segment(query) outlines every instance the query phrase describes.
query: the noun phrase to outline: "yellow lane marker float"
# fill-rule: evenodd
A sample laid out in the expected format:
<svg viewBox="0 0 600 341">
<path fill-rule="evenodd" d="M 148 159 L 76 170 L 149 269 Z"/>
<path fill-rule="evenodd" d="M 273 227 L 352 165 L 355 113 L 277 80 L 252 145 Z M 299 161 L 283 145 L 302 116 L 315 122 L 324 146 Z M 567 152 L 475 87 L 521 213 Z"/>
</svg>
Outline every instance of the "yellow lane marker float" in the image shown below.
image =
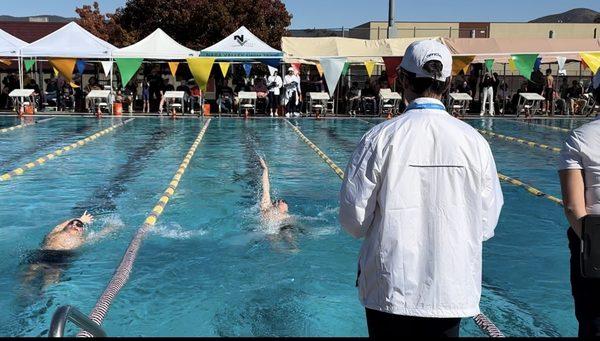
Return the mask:
<svg viewBox="0 0 600 341">
<path fill-rule="evenodd" d="M 0 129 L 0 133 L 3 133 L 12 131 L 29 126 L 42 123 L 47 122 L 55 118 L 53 117 L 45 119 L 36 122 L 30 123 L 24 123 L 6 128 L 4 128 Z"/>
<path fill-rule="evenodd" d="M 569 129 L 553 126 L 543 124 L 539 124 L 535 123 L 522 121 L 516 120 L 506 120 L 508 121 L 526 125 L 537 126 L 548 129 L 565 132 L 570 132 L 570 130 Z"/>
<path fill-rule="evenodd" d="M 549 145 L 534 142 L 525 140 L 520 138 L 513 137 L 500 134 L 490 131 L 486 130 L 477 129 L 481 134 L 490 136 L 507 141 L 512 142 L 523 144 L 533 148 L 537 148 L 551 151 L 556 153 L 560 153 L 561 149 L 556 147 L 548 146 Z"/>
<path fill-rule="evenodd" d="M 344 178 L 344 174 L 343 170 L 339 167 L 324 153 L 312 142 L 293 124 L 286 119 L 285 118 L 285 122 L 290 125 L 291 128 L 299 135 L 300 139 L 304 141 L 323 161 L 329 165 L 338 176 L 342 179 Z"/>
<path fill-rule="evenodd" d="M 98 300 L 95 306 L 89 316 L 91 320 L 100 325 L 107 313 L 114 299 L 128 280 L 141 245 L 144 238 L 149 231 L 156 223 L 162 212 L 177 188 L 180 181 L 205 134 L 211 120 L 209 119 L 204 125 L 189 150 L 172 179 L 168 187 L 158 201 L 151 212 L 147 217 L 142 225 L 137 231 L 125 253 L 121 262 L 107 286 L 105 290 Z M 92 337 L 89 333 L 82 331 L 76 336 Z"/>
<path fill-rule="evenodd" d="M 0 176 L 0 181 L 7 181 L 17 176 L 22 175 L 26 171 L 43 164 L 48 161 L 57 157 L 69 151 L 82 146 L 96 139 L 109 133 L 117 128 L 122 126 L 134 120 L 133 118 L 127 120 L 112 126 L 96 133 L 83 139 L 77 141 L 73 143 L 44 156 L 39 158 L 32 162 L 30 162 L 21 167 L 15 169 Z"/>
<path fill-rule="evenodd" d="M 291 128 L 295 131 L 302 141 L 304 141 L 309 147 L 315 151 L 320 158 L 327 163 L 338 176 L 343 180 L 344 176 L 344 172 L 324 153 L 311 141 L 294 125 L 286 119 L 285 121 L 289 124 Z M 504 337 L 503 333 L 499 330 L 490 319 L 482 313 L 473 318 L 478 327 L 492 337 Z M 363 120 L 361 121 L 371 124 L 373 123 Z"/>
</svg>

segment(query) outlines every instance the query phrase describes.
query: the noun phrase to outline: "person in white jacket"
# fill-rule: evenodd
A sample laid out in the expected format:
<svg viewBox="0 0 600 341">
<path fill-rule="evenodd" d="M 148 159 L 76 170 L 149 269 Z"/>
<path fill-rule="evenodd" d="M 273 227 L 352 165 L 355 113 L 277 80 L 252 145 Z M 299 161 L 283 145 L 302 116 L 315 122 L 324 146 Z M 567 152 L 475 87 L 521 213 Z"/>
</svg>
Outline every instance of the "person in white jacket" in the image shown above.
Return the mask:
<svg viewBox="0 0 600 341">
<path fill-rule="evenodd" d="M 363 136 L 347 167 L 340 195 L 339 220 L 344 229 L 357 238 L 364 238 L 359 256 L 357 281 L 360 301 L 365 308 L 369 335 L 373 337 L 394 336 L 459 336 L 460 318 L 478 315 L 481 292 L 482 268 L 482 243 L 493 236 L 503 202 L 494 159 L 487 141 L 472 127 L 448 114 L 440 99 L 451 83 L 452 56 L 445 46 L 433 39 L 412 43 L 406 52 L 399 69 L 399 78 L 403 85 L 405 98 L 410 104 L 403 115 L 375 126 Z"/>
<path fill-rule="evenodd" d="M 271 117 L 278 116 L 278 109 L 280 102 L 280 90 L 283 85 L 283 81 L 279 75 L 277 70 L 274 70 L 272 75 L 267 78 L 267 86 L 269 90 L 268 96 L 270 115 Z"/>
</svg>

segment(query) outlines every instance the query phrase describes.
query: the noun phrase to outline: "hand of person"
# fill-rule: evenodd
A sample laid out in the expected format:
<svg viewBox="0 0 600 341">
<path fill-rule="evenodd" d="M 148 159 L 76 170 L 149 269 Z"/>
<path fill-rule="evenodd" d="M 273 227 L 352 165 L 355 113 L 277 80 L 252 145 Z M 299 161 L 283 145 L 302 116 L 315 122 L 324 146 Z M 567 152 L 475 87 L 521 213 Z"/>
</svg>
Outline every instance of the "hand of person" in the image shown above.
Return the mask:
<svg viewBox="0 0 600 341">
<path fill-rule="evenodd" d="M 91 214 L 87 213 L 87 209 L 82 215 L 80 218 L 81 221 L 85 224 L 91 224 L 93 221 L 93 216 Z"/>
<path fill-rule="evenodd" d="M 266 163 L 263 158 L 259 156 L 259 161 L 261 165 L 262 168 L 266 170 L 268 169 L 268 167 Z"/>
</svg>

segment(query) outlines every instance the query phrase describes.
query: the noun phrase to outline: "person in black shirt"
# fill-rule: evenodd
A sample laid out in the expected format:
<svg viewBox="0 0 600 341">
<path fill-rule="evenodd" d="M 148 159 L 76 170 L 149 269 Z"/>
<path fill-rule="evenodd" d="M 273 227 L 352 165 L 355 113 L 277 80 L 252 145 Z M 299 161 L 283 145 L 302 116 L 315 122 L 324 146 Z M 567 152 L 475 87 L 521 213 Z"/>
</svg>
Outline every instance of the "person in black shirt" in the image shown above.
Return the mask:
<svg viewBox="0 0 600 341">
<path fill-rule="evenodd" d="M 583 95 L 583 87 L 578 81 L 574 80 L 571 87 L 567 91 L 567 97 L 569 100 L 571 110 L 571 114 L 574 115 L 580 112 L 583 107 L 585 103 L 585 99 L 582 99 Z"/>
<path fill-rule="evenodd" d="M 217 96 L 217 104 L 219 115 L 223 109 L 225 110 L 230 113 L 233 109 L 233 101 L 234 93 L 231 87 L 228 86 L 224 79 L 217 88 L 216 94 Z"/>
<path fill-rule="evenodd" d="M 365 115 L 367 111 L 369 111 L 373 114 L 376 110 L 376 94 L 370 81 L 368 79 L 365 83 L 365 87 L 363 88 L 361 92 L 362 100 L 362 110 Z"/>
</svg>

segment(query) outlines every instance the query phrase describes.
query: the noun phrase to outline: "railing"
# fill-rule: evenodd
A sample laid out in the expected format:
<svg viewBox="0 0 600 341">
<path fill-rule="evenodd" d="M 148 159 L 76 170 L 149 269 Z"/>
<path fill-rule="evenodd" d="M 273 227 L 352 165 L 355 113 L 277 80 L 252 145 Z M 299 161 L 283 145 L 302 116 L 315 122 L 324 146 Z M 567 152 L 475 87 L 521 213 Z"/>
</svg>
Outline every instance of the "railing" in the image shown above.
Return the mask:
<svg viewBox="0 0 600 341">
<path fill-rule="evenodd" d="M 71 321 L 80 328 L 95 337 L 106 337 L 106 334 L 102 328 L 73 306 L 68 305 L 59 307 L 52 317 L 49 333 L 49 337 L 63 337 L 65 328 L 67 321 Z"/>
</svg>

